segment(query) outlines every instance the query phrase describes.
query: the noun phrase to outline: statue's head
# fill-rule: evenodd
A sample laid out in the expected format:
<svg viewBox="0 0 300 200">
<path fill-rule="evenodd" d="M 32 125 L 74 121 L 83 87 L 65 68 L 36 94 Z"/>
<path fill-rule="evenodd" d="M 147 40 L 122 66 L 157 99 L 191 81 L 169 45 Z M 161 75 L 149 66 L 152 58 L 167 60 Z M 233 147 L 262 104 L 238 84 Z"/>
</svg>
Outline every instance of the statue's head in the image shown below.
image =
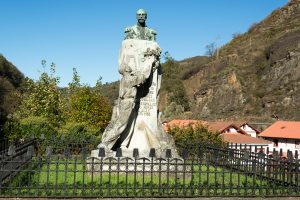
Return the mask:
<svg viewBox="0 0 300 200">
<path fill-rule="evenodd" d="M 147 12 L 143 9 L 139 9 L 136 14 L 136 17 L 139 23 L 145 23 L 145 22 L 147 18 Z"/>
</svg>

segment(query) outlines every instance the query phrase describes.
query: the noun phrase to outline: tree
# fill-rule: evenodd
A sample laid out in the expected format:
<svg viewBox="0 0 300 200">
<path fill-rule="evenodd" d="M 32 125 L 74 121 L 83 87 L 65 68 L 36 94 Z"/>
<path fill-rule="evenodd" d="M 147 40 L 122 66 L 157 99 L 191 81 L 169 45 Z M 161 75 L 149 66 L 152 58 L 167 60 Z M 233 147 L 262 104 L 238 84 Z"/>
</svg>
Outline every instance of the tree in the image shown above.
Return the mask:
<svg viewBox="0 0 300 200">
<path fill-rule="evenodd" d="M 108 125 L 111 115 L 111 108 L 108 101 L 105 97 L 89 88 L 86 86 L 78 88 L 71 94 L 70 99 L 70 105 L 69 116 L 68 121 L 80 123 L 86 123 L 86 124 L 94 127 L 98 127 L 99 130 L 103 130 Z"/>
<path fill-rule="evenodd" d="M 225 145 L 225 144 L 222 140 L 220 133 L 218 133 L 210 131 L 208 127 L 200 124 L 196 124 L 195 126 L 191 125 L 190 125 L 186 127 L 179 127 L 177 126 L 168 128 L 168 133 L 173 136 L 177 149 L 180 153 L 184 149 L 188 149 L 190 154 L 194 156 L 196 156 L 198 151 L 199 146 L 203 146 L 208 145 L 216 147 L 221 147 Z"/>
<path fill-rule="evenodd" d="M 180 118 L 180 117 L 184 112 L 184 108 L 180 105 L 179 105 L 174 102 L 172 102 L 166 106 L 162 115 L 162 120 L 168 120 L 166 121 L 176 118 Z"/>
<path fill-rule="evenodd" d="M 57 125 L 63 121 L 62 116 L 62 111 L 63 113 L 62 106 L 62 97 L 57 85 L 59 82 L 59 77 L 55 77 L 55 65 L 53 62 L 50 66 L 50 75 L 44 71 L 40 76 L 38 81 L 34 82 L 33 80 L 27 79 L 25 92 L 23 95 L 23 100 L 20 106 L 15 115 L 21 119 L 29 117 L 40 117 L 48 119 L 50 123 Z M 41 61 L 44 68 L 46 67 L 46 61 Z"/>
<path fill-rule="evenodd" d="M 100 77 L 97 81 L 95 89 L 91 88 L 86 85 L 82 85 L 80 82 L 80 77 L 77 72 L 75 67 L 73 70 L 73 79 L 71 83 L 69 83 L 69 95 L 66 103 L 68 106 L 67 111 L 67 122 L 74 123 L 79 123 L 87 125 L 85 126 L 90 126 L 99 130 L 103 130 L 108 125 L 111 115 L 111 110 L 112 110 L 107 98 L 106 98 L 100 93 L 100 89 L 102 85 L 101 81 L 103 77 Z"/>
<path fill-rule="evenodd" d="M 76 69 L 77 68 L 73 68 L 73 75 L 72 82 L 68 84 L 69 86 L 70 91 L 76 90 L 75 89 L 80 87 L 81 86 L 80 81 L 80 77 Z"/>
<path fill-rule="evenodd" d="M 42 134 L 46 135 L 50 135 L 57 134 L 57 128 L 64 122 L 63 113 L 63 104 L 61 94 L 59 89 L 57 85 L 59 81 L 59 77 L 55 77 L 55 65 L 53 62 L 50 66 L 50 71 L 49 75 L 46 71 L 46 61 L 42 60 L 42 64 L 44 71 L 40 76 L 38 81 L 33 81 L 32 79 L 26 78 L 24 83 L 22 86 L 22 90 L 23 92 L 21 96 L 22 101 L 21 101 L 19 106 L 9 119 L 4 126 L 4 131 L 6 136 L 13 140 L 23 137 L 27 137 L 33 135 L 38 137 Z"/>
<path fill-rule="evenodd" d="M 211 43 L 207 45 L 206 45 L 205 49 L 206 47 L 206 55 L 207 55 L 212 59 L 214 55 L 215 55 L 217 50 L 217 46 L 216 43 L 212 42 L 214 43 Z"/>
<path fill-rule="evenodd" d="M 163 72 L 162 85 L 162 89 L 166 90 L 168 93 L 168 101 L 169 105 L 172 101 L 178 105 L 182 106 L 186 112 L 189 108 L 189 101 L 183 84 L 181 79 L 180 72 L 180 67 L 179 63 L 174 60 L 170 55 L 169 57 L 166 61 L 162 66 Z"/>
</svg>

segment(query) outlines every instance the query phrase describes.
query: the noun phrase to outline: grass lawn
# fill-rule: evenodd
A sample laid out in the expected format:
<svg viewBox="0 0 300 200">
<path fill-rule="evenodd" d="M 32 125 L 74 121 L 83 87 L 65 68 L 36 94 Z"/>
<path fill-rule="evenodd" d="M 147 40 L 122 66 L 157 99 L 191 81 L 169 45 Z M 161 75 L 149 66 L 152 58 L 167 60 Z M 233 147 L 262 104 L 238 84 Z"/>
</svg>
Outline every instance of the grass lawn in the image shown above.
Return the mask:
<svg viewBox="0 0 300 200">
<path fill-rule="evenodd" d="M 1 196 L 40 196 L 65 197 L 69 196 L 106 197 L 150 197 L 211 196 L 251 196 L 280 195 L 290 192 L 295 193 L 295 191 L 289 191 L 290 188 L 276 185 L 261 179 L 257 176 L 253 175 L 244 175 L 243 173 L 233 172 L 228 169 L 213 166 L 206 164 L 196 165 L 189 162 L 189 170 L 178 172 L 164 172 L 160 173 L 156 172 L 151 173 L 149 172 L 98 172 L 94 173 L 88 172 L 87 167 L 84 160 L 62 160 L 46 162 L 44 159 L 39 166 L 35 161 L 28 164 L 27 168 L 2 186 Z"/>
</svg>

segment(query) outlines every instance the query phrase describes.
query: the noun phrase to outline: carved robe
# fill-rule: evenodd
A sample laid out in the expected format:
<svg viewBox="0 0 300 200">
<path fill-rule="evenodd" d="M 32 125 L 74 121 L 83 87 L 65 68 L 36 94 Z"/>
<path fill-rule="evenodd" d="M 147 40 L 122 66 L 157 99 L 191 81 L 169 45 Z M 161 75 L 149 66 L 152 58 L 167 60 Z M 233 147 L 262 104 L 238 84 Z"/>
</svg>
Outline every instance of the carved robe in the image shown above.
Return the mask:
<svg viewBox="0 0 300 200">
<path fill-rule="evenodd" d="M 146 155 L 149 152 L 150 148 L 155 148 L 162 151 L 167 148 L 171 148 L 174 149 L 174 141 L 163 130 L 158 114 L 158 103 L 161 78 L 161 75 L 159 59 L 161 52 L 159 45 L 153 41 L 130 39 L 122 41 L 122 46 L 119 55 L 119 71 L 121 75 L 119 97 L 117 101 L 117 105 L 115 105 L 111 122 L 105 131 L 102 138 L 102 143 L 97 147 L 104 147 L 107 149 L 116 150 L 116 148 L 120 147 L 124 150 L 131 150 L 137 148 Z"/>
</svg>

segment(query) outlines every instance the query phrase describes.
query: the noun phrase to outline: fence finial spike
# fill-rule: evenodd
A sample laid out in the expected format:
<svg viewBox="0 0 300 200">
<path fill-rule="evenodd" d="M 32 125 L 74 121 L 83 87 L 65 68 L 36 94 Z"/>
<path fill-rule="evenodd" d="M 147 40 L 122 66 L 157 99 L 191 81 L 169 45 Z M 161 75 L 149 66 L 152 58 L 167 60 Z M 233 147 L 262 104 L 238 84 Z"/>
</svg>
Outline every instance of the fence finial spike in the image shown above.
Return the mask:
<svg viewBox="0 0 300 200">
<path fill-rule="evenodd" d="M 12 156 L 16 154 L 15 146 L 14 145 L 10 145 L 8 151 L 8 156 Z"/>
<path fill-rule="evenodd" d="M 133 156 L 134 158 L 138 158 L 139 156 L 139 152 L 138 148 L 134 148 L 133 151 Z"/>
<path fill-rule="evenodd" d="M 35 152 L 34 151 L 34 147 L 32 145 L 28 147 L 27 152 L 27 157 L 31 158 L 34 154 Z"/>
<path fill-rule="evenodd" d="M 172 156 L 172 154 L 171 149 L 166 149 L 166 158 L 171 158 Z"/>
<path fill-rule="evenodd" d="M 99 148 L 98 157 L 103 157 L 101 158 L 105 157 L 105 148 L 101 147 Z"/>
<path fill-rule="evenodd" d="M 117 148 L 116 155 L 116 157 L 122 157 L 122 149 L 121 148 Z"/>
<path fill-rule="evenodd" d="M 149 153 L 149 157 L 153 157 L 151 158 L 156 157 L 156 155 L 155 148 L 151 148 Z"/>
<path fill-rule="evenodd" d="M 46 153 L 45 151 L 46 157 L 50 157 L 52 154 L 52 148 L 49 146 L 46 147 Z"/>
</svg>

